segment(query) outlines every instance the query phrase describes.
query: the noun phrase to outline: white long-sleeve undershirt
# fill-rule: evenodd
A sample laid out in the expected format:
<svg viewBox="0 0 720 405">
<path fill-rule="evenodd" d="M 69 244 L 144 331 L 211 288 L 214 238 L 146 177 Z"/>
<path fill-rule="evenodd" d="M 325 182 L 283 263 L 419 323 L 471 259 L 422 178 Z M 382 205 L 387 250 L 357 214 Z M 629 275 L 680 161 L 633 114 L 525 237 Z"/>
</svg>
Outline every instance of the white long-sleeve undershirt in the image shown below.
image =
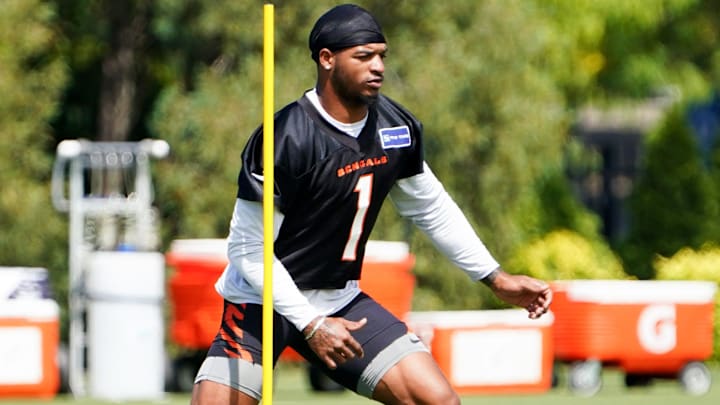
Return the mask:
<svg viewBox="0 0 720 405">
<path fill-rule="evenodd" d="M 474 280 L 481 279 L 499 266 L 478 237 L 463 214 L 426 164 L 424 173 L 405 179 L 399 180 L 390 192 L 390 197 L 401 215 L 408 218 L 427 234 L 440 251 Z M 231 223 L 228 244 L 229 264 L 216 284 L 217 291 L 227 300 L 237 303 L 262 303 L 263 279 L 263 226 L 262 203 L 237 199 Z M 300 330 L 304 329 L 316 316 L 333 314 L 352 300 L 360 291 L 357 280 L 350 280 L 345 288 L 332 290 L 299 290 L 284 266 L 278 259 L 274 257 L 273 270 L 273 304 L 276 311 L 284 316 Z M 274 234 L 276 238 L 284 217 L 279 211 L 275 210 L 274 221 Z"/>
<path fill-rule="evenodd" d="M 228 252 L 229 264 L 216 283 L 216 290 L 226 299 L 232 302 L 262 304 L 262 295 L 264 283 L 263 232 L 263 215 L 262 204 L 259 202 L 236 199 L 228 240 Z M 353 299 L 360 291 L 357 280 L 350 281 L 344 289 L 332 290 L 299 290 L 283 264 L 274 255 L 273 260 L 273 285 L 272 290 L 274 310 L 288 319 L 299 330 L 303 330 L 317 315 L 329 315 L 339 310 Z M 284 217 L 276 208 L 274 216 L 274 238 L 276 239 Z"/>
<path fill-rule="evenodd" d="M 467 274 L 474 281 L 480 280 L 500 266 L 487 249 L 470 224 L 463 213 L 447 192 L 426 163 L 424 163 L 424 173 L 407 179 L 399 180 L 390 192 L 390 199 L 396 207 L 400 215 L 409 219 L 428 236 L 437 248 L 450 260 Z"/>
</svg>

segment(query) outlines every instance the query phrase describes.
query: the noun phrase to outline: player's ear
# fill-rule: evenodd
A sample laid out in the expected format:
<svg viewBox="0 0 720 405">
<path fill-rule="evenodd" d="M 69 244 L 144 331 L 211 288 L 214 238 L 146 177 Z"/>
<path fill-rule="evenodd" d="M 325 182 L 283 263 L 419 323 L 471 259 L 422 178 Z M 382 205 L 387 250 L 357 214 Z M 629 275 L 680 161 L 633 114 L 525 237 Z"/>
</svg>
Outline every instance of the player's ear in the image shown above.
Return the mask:
<svg viewBox="0 0 720 405">
<path fill-rule="evenodd" d="M 321 69 L 325 70 L 329 70 L 333 67 L 335 60 L 334 56 L 335 56 L 333 52 L 326 48 L 324 48 L 319 51 L 318 56 L 318 63 Z"/>
</svg>

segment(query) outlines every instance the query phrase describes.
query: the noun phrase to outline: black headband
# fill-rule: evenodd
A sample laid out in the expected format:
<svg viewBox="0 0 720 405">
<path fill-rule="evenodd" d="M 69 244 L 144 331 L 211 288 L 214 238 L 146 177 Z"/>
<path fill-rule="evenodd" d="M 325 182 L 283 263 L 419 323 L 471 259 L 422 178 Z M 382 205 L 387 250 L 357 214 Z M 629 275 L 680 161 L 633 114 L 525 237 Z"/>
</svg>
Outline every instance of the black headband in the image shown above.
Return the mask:
<svg viewBox="0 0 720 405">
<path fill-rule="evenodd" d="M 309 36 L 309 46 L 312 57 L 317 63 L 320 49 L 326 48 L 334 52 L 338 50 L 358 45 L 373 43 L 387 43 L 379 24 L 369 12 L 359 6 L 350 4 L 345 4 L 333 8 L 320 17 L 315 24 Z"/>
</svg>

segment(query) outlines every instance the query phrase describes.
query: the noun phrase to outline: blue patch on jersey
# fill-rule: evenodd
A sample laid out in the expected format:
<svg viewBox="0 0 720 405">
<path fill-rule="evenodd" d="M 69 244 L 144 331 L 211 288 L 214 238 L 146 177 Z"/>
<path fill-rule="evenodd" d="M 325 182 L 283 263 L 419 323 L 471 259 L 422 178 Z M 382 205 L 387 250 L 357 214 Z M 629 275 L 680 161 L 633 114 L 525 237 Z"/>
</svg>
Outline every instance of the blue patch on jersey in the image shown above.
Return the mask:
<svg viewBox="0 0 720 405">
<path fill-rule="evenodd" d="M 406 126 L 398 126 L 400 127 L 385 128 L 379 129 L 380 138 L 384 149 L 408 147 L 412 144 L 409 128 Z"/>
</svg>

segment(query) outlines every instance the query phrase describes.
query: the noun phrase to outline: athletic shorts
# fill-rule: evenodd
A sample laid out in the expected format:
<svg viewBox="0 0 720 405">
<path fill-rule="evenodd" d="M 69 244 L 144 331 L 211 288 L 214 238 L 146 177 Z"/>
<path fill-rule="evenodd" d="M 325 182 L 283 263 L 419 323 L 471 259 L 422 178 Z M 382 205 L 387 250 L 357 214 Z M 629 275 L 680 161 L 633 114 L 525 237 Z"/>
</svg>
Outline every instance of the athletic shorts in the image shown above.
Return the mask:
<svg viewBox="0 0 720 405">
<path fill-rule="evenodd" d="M 281 352 L 289 346 L 322 370 L 332 379 L 347 388 L 371 399 L 373 390 L 384 374 L 401 359 L 411 353 L 428 350 L 414 334 L 409 333 L 406 325 L 366 294 L 362 293 L 345 307 L 331 316 L 357 321 L 365 317 L 369 320 L 366 325 L 350 334 L 363 346 L 364 357 L 352 359 L 340 365 L 334 370 L 328 369 L 309 347 L 302 333 L 283 317 L 274 312 L 273 365 L 277 362 Z M 262 386 L 262 306 L 255 304 L 236 304 L 225 301 L 221 327 L 209 350 L 206 358 L 199 370 L 195 382 L 206 380 L 218 382 L 239 390 L 259 400 Z"/>
</svg>

